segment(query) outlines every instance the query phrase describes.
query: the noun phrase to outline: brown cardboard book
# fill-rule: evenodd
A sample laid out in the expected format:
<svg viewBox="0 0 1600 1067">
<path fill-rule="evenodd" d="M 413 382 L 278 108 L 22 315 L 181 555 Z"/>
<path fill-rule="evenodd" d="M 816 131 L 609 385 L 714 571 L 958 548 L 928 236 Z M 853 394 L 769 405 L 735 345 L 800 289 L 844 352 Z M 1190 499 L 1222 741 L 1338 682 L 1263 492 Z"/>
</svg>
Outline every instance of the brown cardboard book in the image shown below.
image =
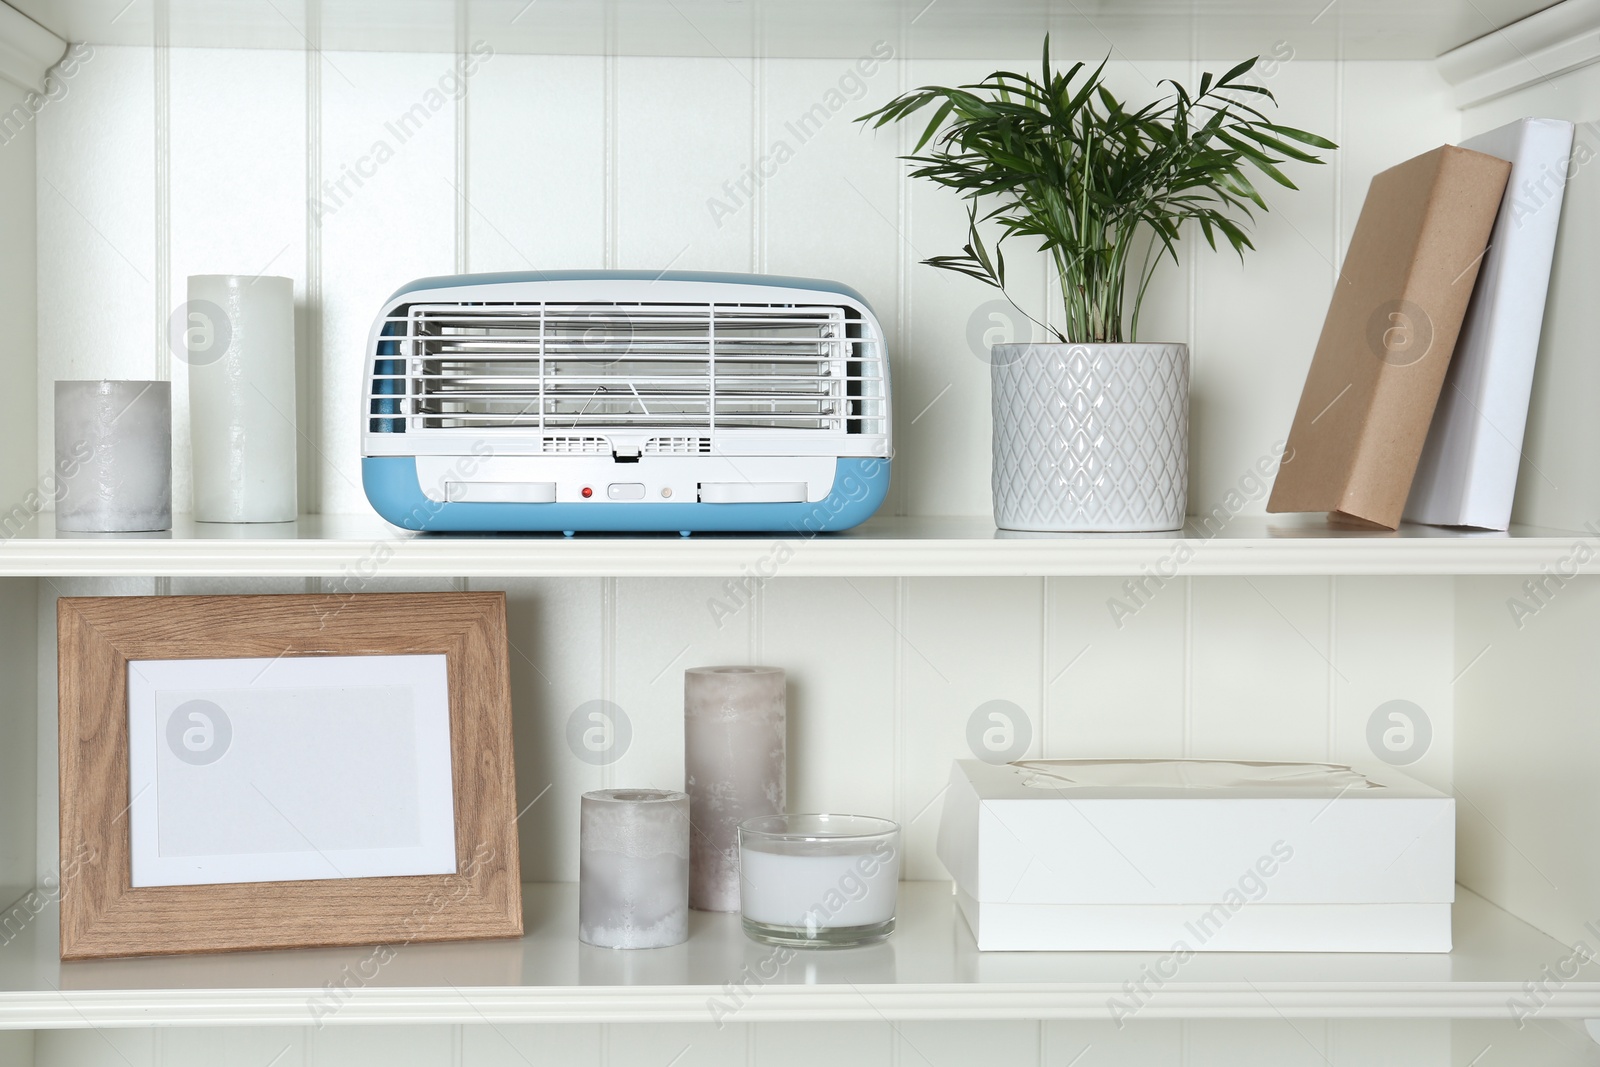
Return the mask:
<svg viewBox="0 0 1600 1067">
<path fill-rule="evenodd" d="M 1506 160 L 1446 145 L 1376 175 L 1369 187 L 1315 352 L 1267 508 L 1268 512 L 1327 511 L 1336 519 L 1393 529 L 1398 525 L 1510 170 Z"/>
</svg>

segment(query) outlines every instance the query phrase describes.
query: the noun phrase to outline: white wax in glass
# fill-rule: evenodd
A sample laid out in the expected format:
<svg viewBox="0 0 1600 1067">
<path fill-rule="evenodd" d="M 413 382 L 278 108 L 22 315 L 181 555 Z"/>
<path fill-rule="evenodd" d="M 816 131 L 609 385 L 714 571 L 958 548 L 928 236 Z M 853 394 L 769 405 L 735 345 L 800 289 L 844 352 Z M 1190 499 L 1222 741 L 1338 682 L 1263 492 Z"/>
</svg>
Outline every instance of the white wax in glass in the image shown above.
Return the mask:
<svg viewBox="0 0 1600 1067">
<path fill-rule="evenodd" d="M 786 724 L 785 677 L 783 669 L 768 667 L 703 667 L 685 671 L 685 774 L 694 831 L 692 839 L 690 905 L 697 909 L 725 912 L 739 911 L 738 825 L 748 818 L 781 813 L 785 806 L 785 746 Z"/>
<path fill-rule="evenodd" d="M 57 530 L 72 532 L 141 532 L 169 530 L 171 526 L 171 384 L 158 381 L 57 381 L 54 389 L 55 493 L 55 521 Z"/>
<path fill-rule="evenodd" d="M 208 522 L 286 522 L 297 517 L 295 364 L 293 282 L 290 278 L 219 275 L 190 276 L 184 339 L 188 365 L 195 519 Z"/>
<path fill-rule="evenodd" d="M 765 924 L 811 929 L 846 928 L 884 923 L 895 916 L 899 875 L 899 853 L 886 841 L 879 841 L 876 853 L 870 850 L 849 854 L 788 855 L 758 850 L 746 845 L 741 854 L 741 911 L 745 918 Z"/>
<path fill-rule="evenodd" d="M 606 948 L 635 949 L 668 947 L 686 941 L 688 929 L 689 827 L 689 797 L 676 791 L 612 789 L 584 793 L 581 799 L 579 937 L 586 943 Z"/>
</svg>

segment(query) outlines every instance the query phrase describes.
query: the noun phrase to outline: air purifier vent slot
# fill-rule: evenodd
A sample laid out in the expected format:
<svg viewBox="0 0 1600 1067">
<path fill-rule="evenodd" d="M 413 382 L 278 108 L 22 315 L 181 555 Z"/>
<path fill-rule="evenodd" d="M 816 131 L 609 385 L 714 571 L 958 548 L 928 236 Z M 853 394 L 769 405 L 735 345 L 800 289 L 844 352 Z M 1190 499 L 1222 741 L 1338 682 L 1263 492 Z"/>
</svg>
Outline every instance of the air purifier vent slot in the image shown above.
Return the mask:
<svg viewBox="0 0 1600 1067">
<path fill-rule="evenodd" d="M 604 431 L 691 430 L 649 437 L 644 452 L 699 455 L 719 450 L 715 440 L 725 432 L 762 431 L 794 438 L 888 433 L 887 385 L 881 338 L 864 336 L 854 312 L 846 307 L 818 304 L 463 302 L 402 304 L 394 309 L 380 332 L 369 409 L 373 431 L 416 433 L 439 431 L 541 432 L 548 452 L 610 451 Z"/>
<path fill-rule="evenodd" d="M 543 451 L 547 453 L 560 454 L 605 454 L 611 451 L 607 438 L 595 436 L 546 435 L 543 440 Z"/>
<path fill-rule="evenodd" d="M 643 452 L 651 454 L 669 454 L 682 455 L 709 454 L 711 450 L 711 442 L 708 437 L 698 436 L 678 436 L 674 437 L 652 437 L 644 443 Z"/>
</svg>

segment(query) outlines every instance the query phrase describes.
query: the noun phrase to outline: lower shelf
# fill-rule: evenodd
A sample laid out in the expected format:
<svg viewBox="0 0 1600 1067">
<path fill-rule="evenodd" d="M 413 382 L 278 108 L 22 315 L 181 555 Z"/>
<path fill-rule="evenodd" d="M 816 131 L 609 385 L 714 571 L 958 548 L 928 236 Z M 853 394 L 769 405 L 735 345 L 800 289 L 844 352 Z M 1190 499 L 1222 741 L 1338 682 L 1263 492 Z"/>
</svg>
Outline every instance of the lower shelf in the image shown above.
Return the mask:
<svg viewBox="0 0 1600 1067">
<path fill-rule="evenodd" d="M 1455 951 L 1447 955 L 1199 954 L 1177 967 L 1152 953 L 978 953 L 945 882 L 903 885 L 898 929 L 886 944 L 861 949 L 793 952 L 758 945 L 744 937 L 736 916 L 692 913 L 690 941 L 675 948 L 622 953 L 581 945 L 576 938 L 577 887 L 566 883 L 525 886 L 526 937 L 513 942 L 402 946 L 388 960 L 366 947 L 60 964 L 57 956 L 55 910 L 47 908 L 0 947 L 0 1029 L 274 1024 L 948 1020 L 953 1019 L 1109 1019 L 1117 1008 L 1129 1018 L 1508 1018 L 1515 1000 L 1542 1019 L 1600 1017 L 1600 966 L 1586 964 L 1572 981 L 1559 981 L 1573 950 L 1463 889 L 1455 908 Z"/>
</svg>

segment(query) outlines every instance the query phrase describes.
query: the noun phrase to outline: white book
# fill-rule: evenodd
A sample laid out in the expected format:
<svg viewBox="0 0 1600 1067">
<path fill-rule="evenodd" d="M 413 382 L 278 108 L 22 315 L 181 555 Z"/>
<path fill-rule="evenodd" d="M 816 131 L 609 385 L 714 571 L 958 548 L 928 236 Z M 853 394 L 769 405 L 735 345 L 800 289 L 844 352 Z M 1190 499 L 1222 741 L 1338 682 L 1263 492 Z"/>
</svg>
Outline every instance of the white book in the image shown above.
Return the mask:
<svg viewBox="0 0 1600 1067">
<path fill-rule="evenodd" d="M 1408 498 L 1404 518 L 1419 523 L 1504 530 L 1509 526 L 1552 262 L 1574 132 L 1573 124 L 1562 120 L 1525 118 L 1462 142 L 1462 147 L 1511 161 L 1512 170 Z"/>
</svg>

